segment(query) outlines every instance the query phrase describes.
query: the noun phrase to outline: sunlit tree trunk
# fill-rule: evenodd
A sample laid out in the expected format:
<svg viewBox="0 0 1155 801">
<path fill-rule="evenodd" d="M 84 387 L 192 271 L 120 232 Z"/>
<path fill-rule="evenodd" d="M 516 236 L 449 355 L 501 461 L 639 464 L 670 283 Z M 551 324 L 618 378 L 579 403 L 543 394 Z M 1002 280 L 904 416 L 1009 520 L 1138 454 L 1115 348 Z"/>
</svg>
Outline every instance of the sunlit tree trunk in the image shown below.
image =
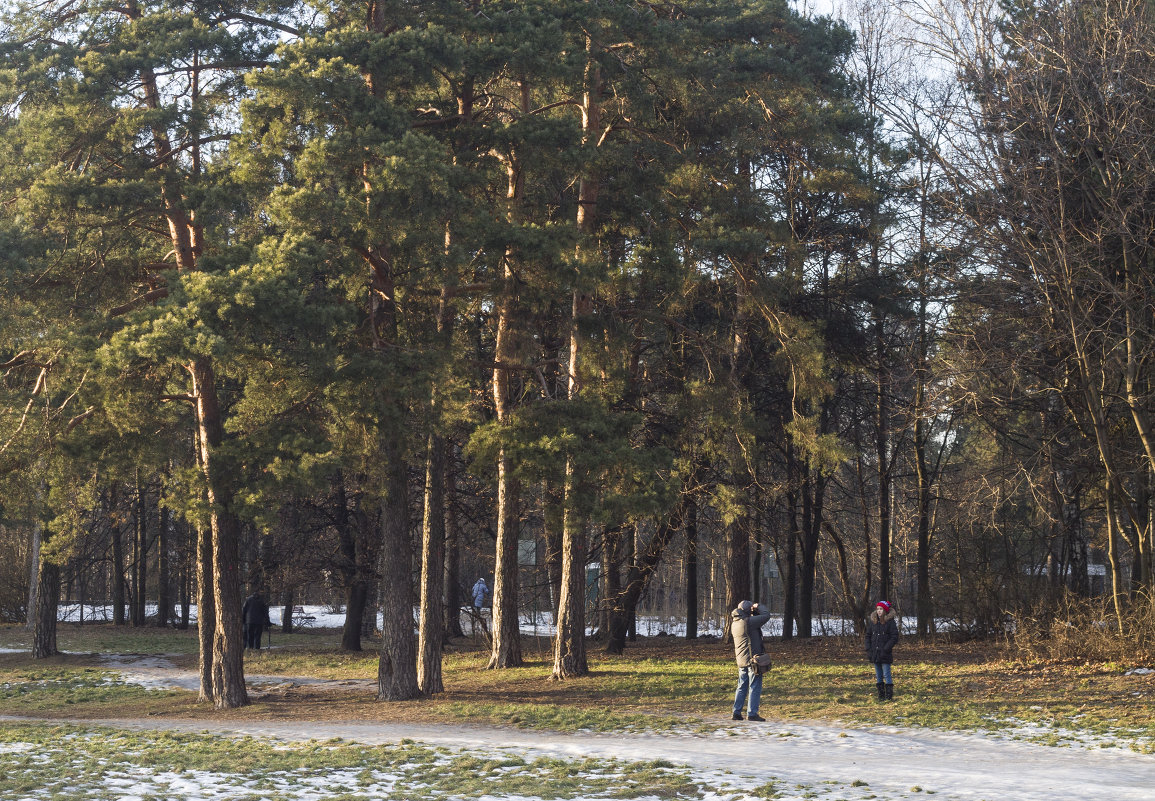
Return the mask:
<svg viewBox="0 0 1155 801">
<path fill-rule="evenodd" d="M 220 709 L 241 706 L 249 703 L 243 672 L 243 638 L 241 616 L 242 601 L 239 568 L 240 522 L 231 510 L 233 495 L 230 477 L 226 475 L 216 455 L 223 441 L 224 433 L 217 396 L 215 375 L 208 359 L 197 359 L 190 367 L 193 381 L 201 465 L 205 475 L 212 536 L 212 583 L 215 620 L 212 643 L 212 682 L 214 706 Z"/>
<path fill-rule="evenodd" d="M 520 482 L 515 473 L 506 448 L 501 446 L 497 458 L 497 532 L 492 609 L 492 643 L 488 669 L 516 667 L 522 664 L 519 610 L 519 582 L 517 552 L 520 529 Z M 492 390 L 498 425 L 511 425 L 513 410 L 512 367 L 517 358 L 520 329 L 518 291 L 512 253 L 507 252 L 502 263 L 502 283 L 497 305 L 497 325 L 495 341 L 495 365 L 492 376 Z M 519 154 L 512 151 L 506 162 L 507 185 L 505 201 L 506 221 L 513 226 L 519 224 L 522 218 L 520 206 L 523 201 L 525 175 Z M 520 112 L 528 113 L 530 102 L 530 87 L 524 79 L 520 84 Z"/>
<path fill-rule="evenodd" d="M 422 532 L 422 565 L 421 569 L 418 640 L 418 683 L 421 690 L 427 697 L 444 690 L 441 667 L 444 638 L 444 622 L 445 510 L 446 441 L 439 431 L 441 401 L 436 379 L 431 389 L 430 410 L 430 432 L 427 439 L 424 504 Z M 450 309 L 448 293 L 443 290 L 440 302 L 437 327 L 442 346 L 447 347 Z"/>
<path fill-rule="evenodd" d="M 586 564 L 588 553 L 588 535 L 585 516 L 580 511 L 579 480 L 572 457 L 567 459 L 565 481 L 562 533 L 562 575 L 558 622 L 554 645 L 553 679 L 576 678 L 589 673 L 585 646 Z M 573 297 L 569 366 L 570 374 L 569 398 L 576 399 L 580 391 L 578 376 L 580 347 L 579 319 L 586 313 L 590 300 L 583 293 L 575 291 Z M 579 208 L 586 208 L 579 200 Z"/>
</svg>

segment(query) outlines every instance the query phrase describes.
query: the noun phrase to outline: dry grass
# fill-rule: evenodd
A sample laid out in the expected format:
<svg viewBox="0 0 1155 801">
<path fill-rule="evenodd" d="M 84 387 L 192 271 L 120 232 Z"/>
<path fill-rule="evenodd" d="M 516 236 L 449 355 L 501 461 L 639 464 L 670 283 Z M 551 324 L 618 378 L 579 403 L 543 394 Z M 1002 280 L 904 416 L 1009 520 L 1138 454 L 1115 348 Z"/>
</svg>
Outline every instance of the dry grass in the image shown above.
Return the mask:
<svg viewBox="0 0 1155 801">
<path fill-rule="evenodd" d="M 444 667 L 445 692 L 432 699 L 387 703 L 376 702 L 372 681 L 377 667 L 376 653 L 347 654 L 336 649 L 337 634 L 316 632 L 305 641 L 247 657 L 246 671 L 360 680 L 352 687 L 285 686 L 259 696 L 247 707 L 215 713 L 189 693 L 157 694 L 130 687 L 112 688 L 105 696 L 92 691 L 81 701 L 60 692 L 27 693 L 2 700 L 8 712 L 52 717 L 90 719 L 132 715 L 246 720 L 467 721 L 564 729 L 660 728 L 727 721 L 737 672 L 730 647 L 719 642 L 653 638 L 629 645 L 625 656 L 607 656 L 590 643 L 590 676 L 551 682 L 548 641 L 525 640 L 526 665 L 511 670 L 485 670 L 488 653 L 480 642 L 459 640 L 447 650 Z M 853 638 L 818 638 L 767 644 L 776 664 L 765 680 L 762 714 L 783 719 L 837 721 L 860 725 L 918 725 L 965 729 L 998 728 L 1025 721 L 1097 731 L 1125 731 L 1155 740 L 1155 674 L 1124 674 L 1141 663 L 1044 658 L 990 642 L 956 643 L 905 638 L 896 650 L 896 702 L 882 705 L 874 699 L 873 674 Z M 73 677 L 101 669 L 98 655 L 68 654 L 34 662 L 25 654 L 0 654 L 0 683 L 29 682 L 29 677 L 53 671 Z M 195 668 L 195 655 L 186 653 L 168 657 L 189 669 Z M 115 631 L 82 636 L 115 637 Z"/>
</svg>

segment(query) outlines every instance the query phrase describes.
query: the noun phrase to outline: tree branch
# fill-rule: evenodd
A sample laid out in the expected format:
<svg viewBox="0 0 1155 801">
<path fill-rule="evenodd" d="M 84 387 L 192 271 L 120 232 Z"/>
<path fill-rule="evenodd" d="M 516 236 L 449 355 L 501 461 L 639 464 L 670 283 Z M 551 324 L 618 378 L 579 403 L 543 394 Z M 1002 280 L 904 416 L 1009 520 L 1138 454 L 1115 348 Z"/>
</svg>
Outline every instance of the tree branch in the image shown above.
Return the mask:
<svg viewBox="0 0 1155 801">
<path fill-rule="evenodd" d="M 161 287 L 150 291 L 122 305 L 112 308 L 109 312 L 109 317 L 116 317 L 126 313 L 148 303 L 167 297 L 169 293 L 168 287 Z"/>
</svg>

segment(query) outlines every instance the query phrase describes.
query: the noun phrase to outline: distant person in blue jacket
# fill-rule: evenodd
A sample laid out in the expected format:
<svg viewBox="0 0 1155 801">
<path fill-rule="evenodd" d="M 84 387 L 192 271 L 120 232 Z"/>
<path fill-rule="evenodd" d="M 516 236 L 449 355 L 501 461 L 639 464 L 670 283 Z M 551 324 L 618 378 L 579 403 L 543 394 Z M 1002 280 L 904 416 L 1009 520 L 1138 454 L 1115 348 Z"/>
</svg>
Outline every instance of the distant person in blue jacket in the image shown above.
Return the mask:
<svg viewBox="0 0 1155 801">
<path fill-rule="evenodd" d="M 485 625 L 482 615 L 482 609 L 485 604 L 486 597 L 489 593 L 489 588 L 483 576 L 479 577 L 473 586 L 471 592 L 471 602 L 472 606 L 471 627 L 474 634 L 479 621 L 484 629 Z"/>
<path fill-rule="evenodd" d="M 480 576 L 474 584 L 471 592 L 473 609 L 475 614 L 480 615 L 481 610 L 485 603 L 486 597 L 489 593 L 489 588 L 484 578 Z"/>
</svg>

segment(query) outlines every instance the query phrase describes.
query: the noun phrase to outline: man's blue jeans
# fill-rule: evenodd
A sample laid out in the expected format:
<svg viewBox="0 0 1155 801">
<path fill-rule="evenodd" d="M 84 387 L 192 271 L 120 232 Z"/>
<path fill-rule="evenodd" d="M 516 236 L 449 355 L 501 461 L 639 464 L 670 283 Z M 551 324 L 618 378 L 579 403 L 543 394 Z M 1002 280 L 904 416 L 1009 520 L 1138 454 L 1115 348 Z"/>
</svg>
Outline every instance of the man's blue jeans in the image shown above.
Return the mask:
<svg viewBox="0 0 1155 801">
<path fill-rule="evenodd" d="M 762 676 L 752 667 L 739 668 L 739 680 L 735 696 L 733 715 L 740 715 L 749 695 L 749 715 L 758 715 L 762 685 Z"/>
</svg>

